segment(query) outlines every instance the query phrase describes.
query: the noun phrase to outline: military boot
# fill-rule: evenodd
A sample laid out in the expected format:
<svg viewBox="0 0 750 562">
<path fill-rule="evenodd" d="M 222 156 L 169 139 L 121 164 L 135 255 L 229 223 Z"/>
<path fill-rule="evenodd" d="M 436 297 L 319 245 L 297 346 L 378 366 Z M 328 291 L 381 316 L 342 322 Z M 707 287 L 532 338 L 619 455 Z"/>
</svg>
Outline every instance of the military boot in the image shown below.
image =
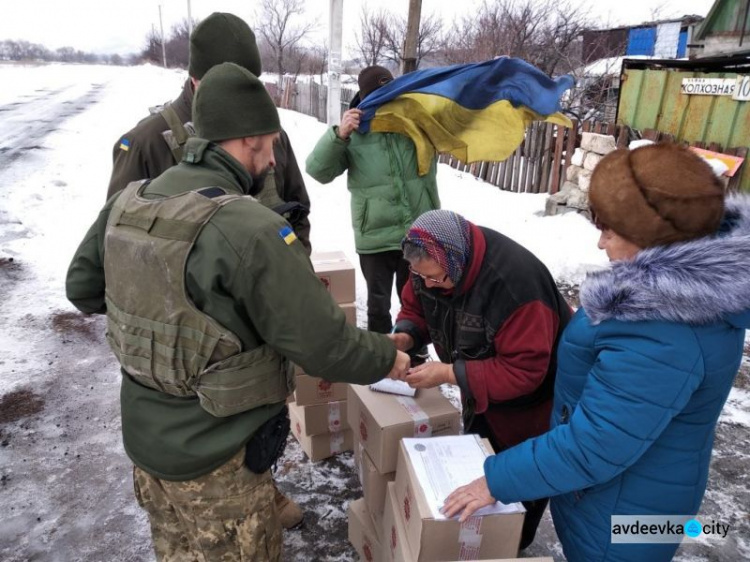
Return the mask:
<svg viewBox="0 0 750 562">
<path fill-rule="evenodd" d="M 302 523 L 304 514 L 301 508 L 293 501 L 282 493 L 274 481 L 275 495 L 275 503 L 280 522 L 284 529 L 291 529 L 296 527 Z"/>
</svg>

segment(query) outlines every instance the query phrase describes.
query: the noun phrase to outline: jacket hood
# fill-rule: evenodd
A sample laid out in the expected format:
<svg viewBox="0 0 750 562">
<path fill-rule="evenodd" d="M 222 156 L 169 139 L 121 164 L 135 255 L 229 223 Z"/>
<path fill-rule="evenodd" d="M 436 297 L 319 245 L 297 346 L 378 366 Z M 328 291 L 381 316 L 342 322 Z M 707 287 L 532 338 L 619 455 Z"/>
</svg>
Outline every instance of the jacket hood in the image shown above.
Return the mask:
<svg viewBox="0 0 750 562">
<path fill-rule="evenodd" d="M 580 299 L 587 315 L 594 325 L 609 319 L 628 321 L 660 320 L 693 324 L 708 324 L 723 320 L 734 323 L 728 318 L 750 309 L 750 196 L 734 195 L 727 197 L 723 222 L 718 232 L 714 235 L 671 245 L 648 248 L 638 253 L 634 259 L 613 262 L 609 269 L 589 274 L 581 286 Z"/>
</svg>

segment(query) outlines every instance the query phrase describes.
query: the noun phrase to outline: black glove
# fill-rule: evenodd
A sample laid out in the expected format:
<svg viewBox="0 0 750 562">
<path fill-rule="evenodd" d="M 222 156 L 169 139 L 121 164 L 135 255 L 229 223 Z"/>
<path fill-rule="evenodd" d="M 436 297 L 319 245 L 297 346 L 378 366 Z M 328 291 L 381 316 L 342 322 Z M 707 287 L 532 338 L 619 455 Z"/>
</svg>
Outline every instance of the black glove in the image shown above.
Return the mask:
<svg viewBox="0 0 750 562">
<path fill-rule="evenodd" d="M 309 208 L 301 203 L 292 200 L 291 202 L 287 202 L 272 208 L 272 210 L 286 219 L 295 230 L 300 224 L 309 214 Z"/>
</svg>

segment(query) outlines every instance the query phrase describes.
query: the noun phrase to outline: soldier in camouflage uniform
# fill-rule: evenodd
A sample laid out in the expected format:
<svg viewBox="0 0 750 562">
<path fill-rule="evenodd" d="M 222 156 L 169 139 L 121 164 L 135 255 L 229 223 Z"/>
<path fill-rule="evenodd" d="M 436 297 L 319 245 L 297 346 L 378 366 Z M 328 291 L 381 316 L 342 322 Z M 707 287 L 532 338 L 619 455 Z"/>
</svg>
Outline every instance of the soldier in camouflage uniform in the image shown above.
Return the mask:
<svg viewBox="0 0 750 562">
<path fill-rule="evenodd" d="M 107 195 L 108 199 L 115 193 L 125 188 L 130 182 L 148 178 L 155 178 L 181 160 L 185 143 L 194 133 L 191 116 L 194 93 L 202 77 L 212 66 L 224 62 L 233 62 L 248 69 L 258 77 L 261 73 L 261 61 L 254 34 L 244 21 L 230 13 L 214 13 L 197 25 L 190 38 L 190 52 L 189 75 L 179 96 L 172 102 L 152 109 L 152 114 L 141 121 L 116 142 L 113 149 L 113 169 Z M 310 200 L 287 133 L 282 130 L 278 142 L 274 147 L 276 165 L 266 179 L 266 188 L 257 197 L 266 206 L 276 209 L 289 220 L 303 245 L 310 251 L 310 224 L 308 218 Z"/>
<path fill-rule="evenodd" d="M 384 335 L 360 330 L 346 323 L 345 315 L 316 276 L 307 255 L 287 221 L 251 197 L 261 188 L 255 182 L 274 161 L 273 145 L 280 132 L 278 114 L 262 83 L 249 71 L 231 62 L 210 69 L 197 90 L 193 114 L 198 136 L 187 140 L 183 160 L 151 182 L 134 182 L 108 201 L 76 252 L 67 274 L 67 298 L 84 313 L 107 313 L 107 338 L 122 367 L 121 410 L 124 449 L 134 464 L 135 491 L 139 503 L 148 513 L 158 561 L 277 561 L 281 554 L 281 527 L 269 468 L 284 448 L 289 428 L 286 400 L 295 386 L 291 360 L 309 373 L 328 380 L 367 384 L 387 376 L 404 379 L 410 360 Z"/>
<path fill-rule="evenodd" d="M 216 12 L 197 25 L 190 38 L 190 52 L 189 75 L 180 94 L 175 100 L 160 107 L 119 139 L 113 150 L 113 168 L 107 198 L 125 188 L 130 182 L 148 178 L 155 178 L 181 161 L 186 141 L 195 134 L 192 122 L 192 109 L 195 90 L 205 74 L 212 66 L 225 62 L 233 62 L 247 69 L 257 76 L 261 74 L 261 61 L 253 32 L 245 22 L 233 14 Z M 311 250 L 309 238 L 310 226 L 308 218 L 310 203 L 306 188 L 287 134 L 282 129 L 279 141 L 274 146 L 275 166 L 264 179 L 264 188 L 254 195 L 267 207 L 278 210 L 292 225 L 296 234 L 309 254 Z M 276 498 L 284 528 L 291 528 L 301 523 L 304 514 L 297 504 L 277 490 Z"/>
</svg>

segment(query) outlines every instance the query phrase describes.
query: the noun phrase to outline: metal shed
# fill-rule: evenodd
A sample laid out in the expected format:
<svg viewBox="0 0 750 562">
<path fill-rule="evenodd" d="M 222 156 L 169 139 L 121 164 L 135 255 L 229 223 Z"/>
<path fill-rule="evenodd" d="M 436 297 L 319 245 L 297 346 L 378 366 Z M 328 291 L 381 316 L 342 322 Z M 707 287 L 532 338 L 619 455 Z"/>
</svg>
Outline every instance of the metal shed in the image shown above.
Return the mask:
<svg viewBox="0 0 750 562">
<path fill-rule="evenodd" d="M 653 60 L 624 59 L 623 64 L 616 122 L 641 131 L 651 129 L 672 136 L 676 140 L 722 152 L 740 154 L 745 153 L 750 145 L 750 95 L 743 96 L 748 99 L 736 99 L 737 77 L 749 76 L 745 81 L 750 94 L 750 57 L 748 53 L 730 56 L 689 60 Z M 739 188 L 750 192 L 750 165 L 746 162 L 740 170 Z"/>
</svg>

